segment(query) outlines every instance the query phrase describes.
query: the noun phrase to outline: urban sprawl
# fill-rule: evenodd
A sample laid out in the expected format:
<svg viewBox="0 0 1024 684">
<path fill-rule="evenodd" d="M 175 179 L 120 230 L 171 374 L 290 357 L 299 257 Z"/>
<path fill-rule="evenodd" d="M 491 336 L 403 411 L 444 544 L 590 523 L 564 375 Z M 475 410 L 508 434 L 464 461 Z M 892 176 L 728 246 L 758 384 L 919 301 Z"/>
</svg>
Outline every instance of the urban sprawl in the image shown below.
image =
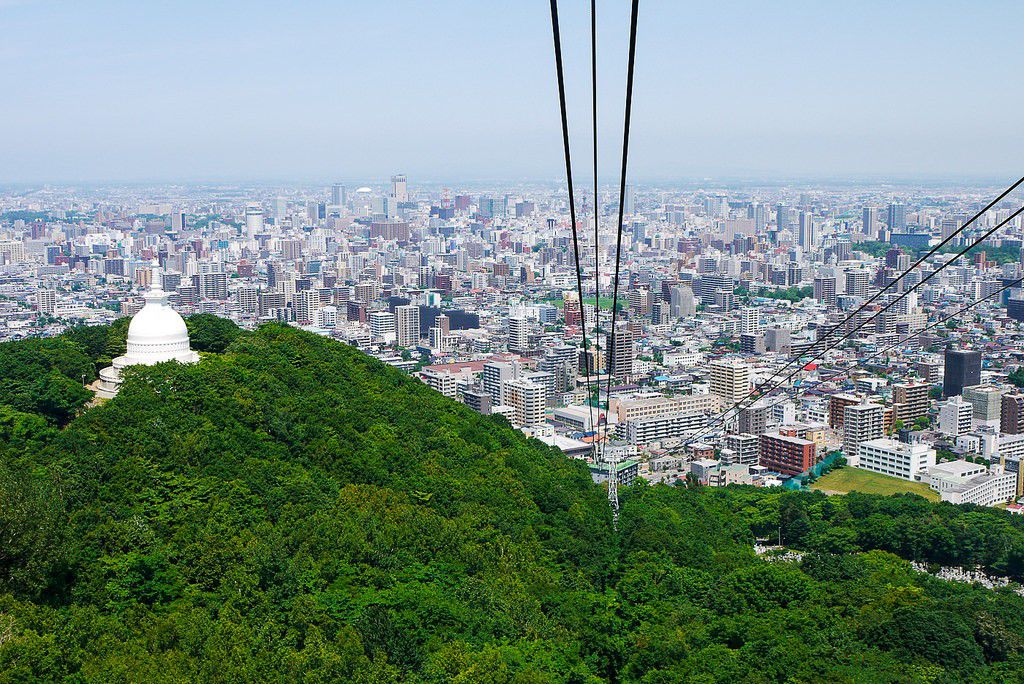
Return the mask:
<svg viewBox="0 0 1024 684">
<path fill-rule="evenodd" d="M 952 503 L 1006 506 L 1017 513 L 1024 490 L 1024 293 L 1021 286 L 1024 225 L 1007 198 L 961 229 L 1001 188 L 914 185 L 629 187 L 623 199 L 617 313 L 613 309 L 619 203 L 616 191 L 579 194 L 576 255 L 566 192 L 555 183 L 414 187 L 400 174 L 388 182 L 366 186 L 350 183 L 311 188 L 258 186 L 50 187 L 0 189 L 0 340 L 58 334 L 70 326 L 106 323 L 142 310 L 146 291 L 156 288 L 180 314 L 213 313 L 250 328 L 273 320 L 288 323 L 352 344 L 481 413 L 500 415 L 525 433 L 587 463 L 595 480 L 676 482 L 829 488 L 829 470 L 845 462 L 846 485 L 920 491 Z M 1005 225 L 961 257 L 956 253 L 1005 220 Z M 952 236 L 944 247 L 912 269 L 923 253 Z"/>
</svg>

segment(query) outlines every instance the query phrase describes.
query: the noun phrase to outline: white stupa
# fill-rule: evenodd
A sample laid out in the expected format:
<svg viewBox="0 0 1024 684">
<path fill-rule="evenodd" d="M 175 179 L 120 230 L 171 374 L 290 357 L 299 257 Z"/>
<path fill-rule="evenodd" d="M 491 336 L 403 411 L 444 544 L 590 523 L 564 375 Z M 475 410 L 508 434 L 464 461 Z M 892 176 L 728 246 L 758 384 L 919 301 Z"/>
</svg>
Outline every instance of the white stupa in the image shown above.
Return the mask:
<svg viewBox="0 0 1024 684">
<path fill-rule="evenodd" d="M 181 363 L 193 363 L 199 360 L 199 354 L 191 350 L 188 331 L 184 319 L 168 304 L 168 294 L 162 290 L 162 275 L 159 268 L 154 268 L 151 289 L 144 295 L 145 305 L 132 319 L 128 329 L 126 354 L 114 359 L 111 366 L 101 370 L 96 395 L 102 398 L 111 398 L 117 393 L 123 380 L 121 374 L 123 368 L 134 365 L 152 365 L 167 361 L 177 361 Z"/>
</svg>

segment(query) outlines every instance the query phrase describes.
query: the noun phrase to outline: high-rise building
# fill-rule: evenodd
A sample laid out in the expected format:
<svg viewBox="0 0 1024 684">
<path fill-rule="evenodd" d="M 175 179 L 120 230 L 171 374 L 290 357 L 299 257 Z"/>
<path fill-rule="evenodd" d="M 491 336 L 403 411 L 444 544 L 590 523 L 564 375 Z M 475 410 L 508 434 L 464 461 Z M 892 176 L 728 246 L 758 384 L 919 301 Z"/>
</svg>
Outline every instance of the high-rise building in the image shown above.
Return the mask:
<svg viewBox="0 0 1024 684">
<path fill-rule="evenodd" d="M 371 337 L 374 342 L 388 344 L 395 341 L 396 333 L 396 318 L 394 314 L 390 312 L 382 310 L 370 312 L 368 316 L 371 332 Z"/>
<path fill-rule="evenodd" d="M 310 289 L 297 292 L 295 296 L 295 317 L 297 323 L 304 324 L 308 324 L 315 321 L 316 312 L 320 307 L 319 291 Z"/>
<path fill-rule="evenodd" d="M 670 291 L 670 303 L 671 315 L 675 318 L 681 318 L 695 315 L 696 311 L 696 298 L 692 289 L 689 285 L 680 284 L 672 287 Z"/>
<path fill-rule="evenodd" d="M 761 319 L 760 321 L 761 310 L 757 307 L 746 307 L 740 313 L 740 334 L 758 334 L 761 330 Z"/>
<path fill-rule="evenodd" d="M 1001 417 L 1001 400 L 1005 392 L 1004 388 L 993 385 L 969 385 L 962 388 L 961 395 L 965 401 L 971 404 L 973 408 L 973 415 L 976 422 L 994 427 L 999 424 Z"/>
<path fill-rule="evenodd" d="M 775 433 L 761 434 L 759 440 L 760 453 L 759 464 L 772 471 L 787 475 L 795 475 L 805 472 L 814 465 L 817 453 L 817 446 L 815 442 L 797 437 Z"/>
<path fill-rule="evenodd" d="M 197 274 L 193 278 L 193 283 L 196 287 L 201 298 L 213 300 L 222 300 L 227 299 L 228 294 L 227 283 L 227 275 L 223 272 L 205 272 Z"/>
<path fill-rule="evenodd" d="M 391 177 L 391 195 L 395 202 L 400 203 L 408 202 L 407 181 L 405 174 L 396 174 Z"/>
<path fill-rule="evenodd" d="M 947 346 L 944 357 L 945 363 L 943 378 L 943 394 L 947 397 L 961 395 L 964 387 L 981 384 L 981 352 L 976 350 L 956 349 Z"/>
<path fill-rule="evenodd" d="M 767 430 L 767 426 L 769 410 L 767 405 L 754 402 L 756 403 L 740 409 L 738 414 L 739 432 L 755 435 L 759 435 L 764 434 Z"/>
<path fill-rule="evenodd" d="M 817 242 L 816 226 L 814 222 L 813 215 L 808 212 L 802 211 L 799 213 L 798 234 L 798 243 L 804 250 L 810 250 L 814 248 Z"/>
<path fill-rule="evenodd" d="M 577 292 L 570 291 L 563 292 L 563 314 L 566 326 L 574 326 L 581 325 L 583 320 L 583 316 L 580 299 Z"/>
<path fill-rule="evenodd" d="M 264 229 L 264 217 L 263 210 L 260 204 L 256 203 L 250 203 L 246 205 L 245 214 L 246 237 L 250 240 L 254 240 L 256 235 L 263 233 Z"/>
<path fill-rule="evenodd" d="M 506 381 L 503 388 L 504 403 L 513 409 L 512 425 L 519 427 L 539 425 L 545 423 L 545 412 L 547 396 L 546 387 L 542 384 L 532 382 L 524 378 Z"/>
<path fill-rule="evenodd" d="M 1024 393 L 1017 392 L 1003 395 L 1001 401 L 1001 412 L 1000 431 L 1009 434 L 1024 434 Z"/>
<path fill-rule="evenodd" d="M 415 346 L 419 342 L 420 336 L 420 311 L 418 306 L 409 304 L 395 307 L 396 342 L 398 346 L 403 347 Z"/>
<path fill-rule="evenodd" d="M 878 404 L 866 402 L 846 406 L 843 413 L 843 448 L 844 456 L 852 467 L 858 464 L 858 447 L 863 442 L 884 436 L 884 407 Z"/>
<path fill-rule="evenodd" d="M 518 369 L 515 364 L 493 360 L 487 360 L 484 365 L 482 373 L 482 383 L 484 390 L 491 396 L 491 404 L 495 406 L 503 404 L 503 387 L 506 382 L 515 379 L 518 375 Z"/>
<path fill-rule="evenodd" d="M 864 207 L 862 214 L 862 233 L 874 239 L 879 229 L 878 223 L 879 209 L 874 207 Z"/>
<path fill-rule="evenodd" d="M 817 302 L 826 306 L 834 306 L 837 300 L 836 291 L 836 280 L 834 276 L 819 276 L 814 279 L 813 291 L 814 297 Z"/>
<path fill-rule="evenodd" d="M 259 310 L 260 288 L 252 286 L 240 287 L 236 292 L 236 297 L 241 311 L 248 313 L 257 313 Z"/>
<path fill-rule="evenodd" d="M 973 406 L 960 396 L 954 396 L 941 405 L 939 411 L 939 431 L 943 434 L 953 438 L 971 431 L 973 420 Z"/>
<path fill-rule="evenodd" d="M 631 185 L 625 185 L 625 192 L 623 200 L 623 211 L 624 215 L 631 215 L 635 213 L 635 202 L 633 189 Z"/>
<path fill-rule="evenodd" d="M 37 309 L 41 314 L 54 315 L 56 308 L 56 292 L 51 289 L 41 289 L 36 292 Z"/>
<path fill-rule="evenodd" d="M 444 314 L 438 314 L 434 320 L 434 325 L 429 328 L 431 346 L 434 350 L 443 352 L 448 350 L 450 346 L 448 342 L 450 331 L 450 318 Z"/>
<path fill-rule="evenodd" d="M 856 269 L 846 272 L 846 294 L 850 296 L 862 297 L 866 297 L 869 284 L 870 284 L 871 272 L 867 269 Z"/>
<path fill-rule="evenodd" d="M 529 332 L 530 334 L 529 320 L 522 311 L 511 313 L 508 322 L 508 350 L 521 353 L 529 351 Z"/>
<path fill-rule="evenodd" d="M 331 193 L 331 204 L 334 206 L 344 206 L 347 201 L 347 196 L 346 187 L 339 183 L 332 184 Z"/>
<path fill-rule="evenodd" d="M 740 359 L 730 358 L 713 360 L 710 364 L 710 393 L 719 399 L 722 408 L 730 407 L 746 398 L 750 390 L 750 367 Z"/>
<path fill-rule="evenodd" d="M 724 441 L 724 448 L 722 452 L 722 460 L 724 465 L 757 465 L 759 458 L 759 436 L 754 434 L 740 433 L 740 434 L 727 434 Z"/>
<path fill-rule="evenodd" d="M 908 425 L 919 418 L 928 416 L 930 405 L 930 384 L 922 383 L 904 383 L 895 385 L 893 391 L 893 402 L 895 413 L 894 418 Z"/>
<path fill-rule="evenodd" d="M 890 231 L 896 232 L 900 232 L 905 230 L 907 226 L 906 213 L 906 206 L 899 203 L 892 203 L 888 205 L 888 219 L 887 221 Z"/>
<path fill-rule="evenodd" d="M 607 336 L 607 346 L 609 365 L 608 371 L 611 375 L 620 380 L 629 378 L 633 372 L 633 332 L 628 326 L 620 324 L 613 334 Z"/>
</svg>

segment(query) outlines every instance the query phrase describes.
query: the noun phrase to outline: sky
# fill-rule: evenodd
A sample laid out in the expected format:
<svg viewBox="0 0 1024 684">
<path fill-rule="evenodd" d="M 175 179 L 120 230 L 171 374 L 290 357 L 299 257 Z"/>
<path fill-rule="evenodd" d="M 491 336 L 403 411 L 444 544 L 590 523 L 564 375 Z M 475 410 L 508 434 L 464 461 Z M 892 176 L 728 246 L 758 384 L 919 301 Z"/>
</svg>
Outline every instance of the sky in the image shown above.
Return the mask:
<svg viewBox="0 0 1024 684">
<path fill-rule="evenodd" d="M 395 172 L 407 172 L 412 180 L 556 180 L 564 177 L 549 7 L 545 0 L 298 0 L 287 2 L 256 0 L 0 0 L 0 182 L 217 181 L 323 181 L 384 178 Z M 1016 86 L 1024 61 L 1019 39 L 1024 3 L 947 1 L 687 2 L 683 0 L 641 0 L 629 164 L 631 181 L 707 178 L 1017 178 L 1024 166 L 1024 92 Z M 600 159 L 604 181 L 618 177 L 630 5 L 627 0 L 598 0 Z M 562 1 L 560 5 L 574 162 L 579 184 L 591 174 L 589 1 Z"/>
</svg>

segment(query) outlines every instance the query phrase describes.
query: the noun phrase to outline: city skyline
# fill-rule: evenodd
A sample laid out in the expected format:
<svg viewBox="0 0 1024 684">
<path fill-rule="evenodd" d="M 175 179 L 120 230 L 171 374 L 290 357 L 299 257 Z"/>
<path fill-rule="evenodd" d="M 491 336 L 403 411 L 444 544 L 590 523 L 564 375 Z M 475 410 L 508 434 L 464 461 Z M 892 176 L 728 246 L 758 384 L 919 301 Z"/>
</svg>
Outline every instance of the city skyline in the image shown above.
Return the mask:
<svg viewBox="0 0 1024 684">
<path fill-rule="evenodd" d="M 0 53 L 8 66 L 0 77 L 0 88 L 9 103 L 0 113 L 0 123 L 9 134 L 0 183 L 111 181 L 255 181 L 382 177 L 397 167 L 424 179 L 558 180 L 562 175 L 553 66 L 546 3 L 523 3 L 497 13 L 487 4 L 447 2 L 425 7 L 399 2 L 341 6 L 306 2 L 299 11 L 261 4 L 223 3 L 210 9 L 186 2 L 167 9 L 106 2 L 82 6 L 54 1 L 0 2 L 0 15 L 12 30 Z M 1008 136 L 1024 96 L 1004 88 L 999 74 L 1012 71 L 1023 59 L 1008 48 L 1021 8 L 1006 2 L 970 8 L 955 2 L 820 8 L 794 3 L 764 9 L 744 2 L 702 9 L 699 16 L 676 4 L 651 1 L 642 5 L 630 179 L 785 178 L 995 179 L 1010 174 L 1023 146 Z M 599 3 L 602 172 L 617 169 L 625 52 L 626 5 Z M 571 128 L 580 180 L 589 168 L 589 38 L 584 7 L 562 7 Z"/>
</svg>

